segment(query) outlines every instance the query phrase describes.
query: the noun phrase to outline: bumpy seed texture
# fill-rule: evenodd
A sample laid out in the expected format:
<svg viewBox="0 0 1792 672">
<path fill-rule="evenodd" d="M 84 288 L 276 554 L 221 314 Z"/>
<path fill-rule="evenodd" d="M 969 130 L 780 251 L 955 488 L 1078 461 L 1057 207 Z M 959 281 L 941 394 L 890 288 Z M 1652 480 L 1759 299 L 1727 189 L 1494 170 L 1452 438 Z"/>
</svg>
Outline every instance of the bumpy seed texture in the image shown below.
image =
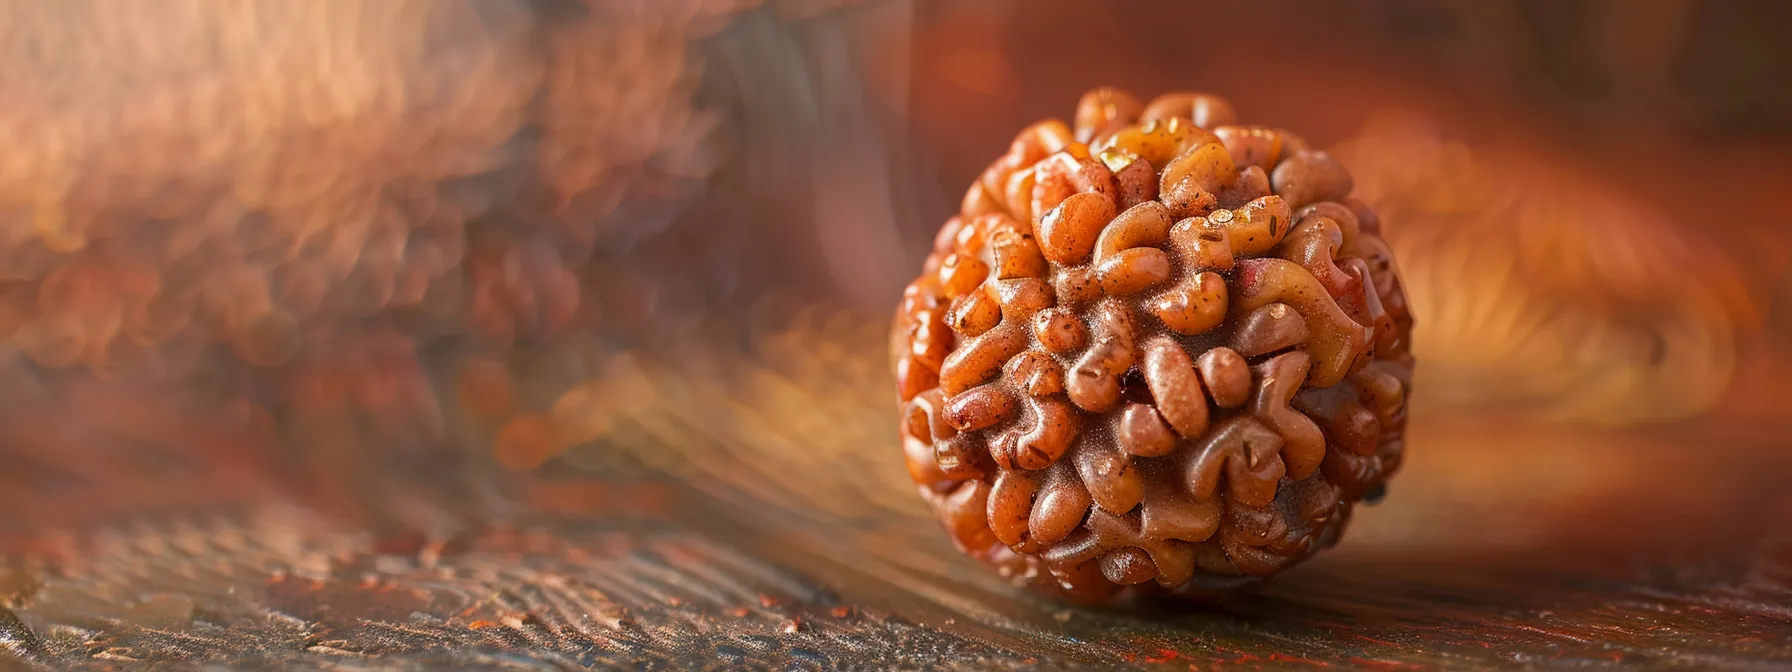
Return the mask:
<svg viewBox="0 0 1792 672">
<path fill-rule="evenodd" d="M 1100 601 L 1130 589 L 1208 598 L 1268 577 L 1336 542 L 1355 501 L 1379 490 L 1400 464 L 1413 361 L 1408 349 L 1412 324 L 1398 273 L 1372 212 L 1351 196 L 1352 179 L 1342 165 L 1285 130 L 1237 124 L 1230 104 L 1212 94 L 1172 93 L 1145 104 L 1127 92 L 1104 87 L 1088 93 L 1077 107 L 1074 127 L 1053 119 L 1029 126 L 968 190 L 959 214 L 946 222 L 919 278 L 907 288 L 893 327 L 893 364 L 903 408 L 901 432 L 911 475 L 962 551 L 990 563 L 1017 583 L 1058 590 L 1075 600 Z"/>
</svg>

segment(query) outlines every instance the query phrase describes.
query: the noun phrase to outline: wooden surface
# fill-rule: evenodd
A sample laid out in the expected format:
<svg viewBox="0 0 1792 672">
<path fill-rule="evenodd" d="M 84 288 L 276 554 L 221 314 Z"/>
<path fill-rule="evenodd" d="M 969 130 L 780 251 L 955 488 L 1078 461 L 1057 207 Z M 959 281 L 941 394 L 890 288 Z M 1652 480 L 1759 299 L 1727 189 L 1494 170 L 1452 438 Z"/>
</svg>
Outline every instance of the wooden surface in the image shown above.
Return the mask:
<svg viewBox="0 0 1792 672">
<path fill-rule="evenodd" d="M 1757 669 L 1792 665 L 1792 455 L 1774 427 L 1702 421 L 1638 431 L 1579 431 L 1417 412 L 1410 461 L 1382 504 L 1361 509 L 1341 546 L 1251 594 L 1215 608 L 1155 603 L 1100 610 L 1074 608 L 1015 591 L 952 549 L 907 486 L 893 437 L 876 321 L 811 309 L 786 316 L 787 331 L 744 339 L 711 338 L 641 358 L 616 384 L 640 395 L 598 441 L 560 456 L 526 479 L 469 466 L 459 488 L 390 474 L 379 508 L 446 522 L 430 533 L 318 496 L 280 467 L 217 457 L 251 453 L 227 420 L 127 410 L 152 402 L 92 395 L 80 407 L 105 408 L 79 435 L 10 432 L 7 451 L 46 463 L 67 456 L 56 495 L 12 492 L 0 566 L 0 661 L 14 668 L 129 668 L 152 661 L 270 663 L 325 669 L 436 669 L 444 666 L 686 668 L 1406 669 L 1495 667 Z M 176 468 L 122 474 L 130 455 L 153 455 Z"/>
</svg>

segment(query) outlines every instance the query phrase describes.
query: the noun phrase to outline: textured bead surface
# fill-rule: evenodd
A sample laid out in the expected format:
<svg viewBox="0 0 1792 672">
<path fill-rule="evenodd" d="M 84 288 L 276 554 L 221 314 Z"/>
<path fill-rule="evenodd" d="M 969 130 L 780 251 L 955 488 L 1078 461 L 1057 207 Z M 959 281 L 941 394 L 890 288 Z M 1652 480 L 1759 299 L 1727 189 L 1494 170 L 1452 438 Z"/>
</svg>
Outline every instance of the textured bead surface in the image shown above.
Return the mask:
<svg viewBox="0 0 1792 672">
<path fill-rule="evenodd" d="M 912 476 L 959 546 L 1018 582 L 1060 591 L 1075 600 L 1102 601 L 1130 588 L 1212 597 L 1277 573 L 1337 541 L 1355 501 L 1379 489 L 1400 463 L 1412 365 L 1408 342 L 1412 327 L 1398 272 L 1374 228 L 1361 225 L 1366 206 L 1350 197 L 1352 178 L 1339 162 L 1283 129 L 1237 125 L 1231 105 L 1209 94 L 1171 93 L 1146 103 L 1116 88 L 1089 92 L 1076 108 L 1073 127 L 1052 119 L 1027 128 L 970 188 L 960 213 L 945 224 L 921 276 L 909 286 L 895 322 L 892 355 L 903 409 L 901 433 Z"/>
</svg>

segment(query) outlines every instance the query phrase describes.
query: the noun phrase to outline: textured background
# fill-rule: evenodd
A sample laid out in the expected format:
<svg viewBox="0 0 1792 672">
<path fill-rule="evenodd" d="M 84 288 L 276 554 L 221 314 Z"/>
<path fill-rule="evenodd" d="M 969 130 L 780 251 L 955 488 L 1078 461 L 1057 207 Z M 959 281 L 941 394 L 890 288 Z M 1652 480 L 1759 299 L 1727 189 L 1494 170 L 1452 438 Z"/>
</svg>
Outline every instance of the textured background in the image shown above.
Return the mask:
<svg viewBox="0 0 1792 672">
<path fill-rule="evenodd" d="M 1792 453 L 1786 449 L 1789 225 L 1778 204 L 1792 128 L 1787 10 L 1778 2 L 1405 2 L 1047 2 L 646 0 L 242 3 L 0 2 L 0 460 L 0 668 L 130 667 L 158 662 L 366 669 L 473 667 L 1074 668 L 1778 667 L 1792 664 Z M 882 321 L 961 189 L 1025 122 L 1068 113 L 1081 90 L 1109 82 L 1144 92 L 1193 87 L 1228 95 L 1246 118 L 1291 127 L 1338 153 L 1388 221 L 1421 325 L 1409 460 L 1384 503 L 1360 511 L 1341 546 L 1253 594 L 1214 608 L 1075 609 L 1014 591 L 953 550 L 908 486 L 897 448 Z"/>
</svg>

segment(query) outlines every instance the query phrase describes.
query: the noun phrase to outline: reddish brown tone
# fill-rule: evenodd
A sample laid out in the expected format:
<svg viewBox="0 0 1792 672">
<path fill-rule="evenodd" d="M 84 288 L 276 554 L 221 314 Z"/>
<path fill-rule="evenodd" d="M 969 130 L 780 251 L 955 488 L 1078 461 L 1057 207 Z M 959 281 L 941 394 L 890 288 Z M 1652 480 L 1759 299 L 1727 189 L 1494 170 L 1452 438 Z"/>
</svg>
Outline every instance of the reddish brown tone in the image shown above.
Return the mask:
<svg viewBox="0 0 1792 672">
<path fill-rule="evenodd" d="M 1075 128 L 1053 119 L 1027 127 L 966 193 L 960 213 L 944 225 L 920 277 L 907 288 L 894 326 L 892 358 L 903 409 L 901 428 L 910 474 L 960 547 L 1019 583 L 1056 587 L 1077 600 L 1101 600 L 1135 584 L 1199 597 L 1269 577 L 1336 541 L 1355 501 L 1379 488 L 1400 463 L 1412 361 L 1407 348 L 1412 325 L 1396 268 L 1365 205 L 1351 198 L 1352 178 L 1341 164 L 1285 130 L 1238 125 L 1231 105 L 1212 94 L 1170 93 L 1146 104 L 1119 88 L 1090 91 L 1076 107 Z"/>
</svg>

